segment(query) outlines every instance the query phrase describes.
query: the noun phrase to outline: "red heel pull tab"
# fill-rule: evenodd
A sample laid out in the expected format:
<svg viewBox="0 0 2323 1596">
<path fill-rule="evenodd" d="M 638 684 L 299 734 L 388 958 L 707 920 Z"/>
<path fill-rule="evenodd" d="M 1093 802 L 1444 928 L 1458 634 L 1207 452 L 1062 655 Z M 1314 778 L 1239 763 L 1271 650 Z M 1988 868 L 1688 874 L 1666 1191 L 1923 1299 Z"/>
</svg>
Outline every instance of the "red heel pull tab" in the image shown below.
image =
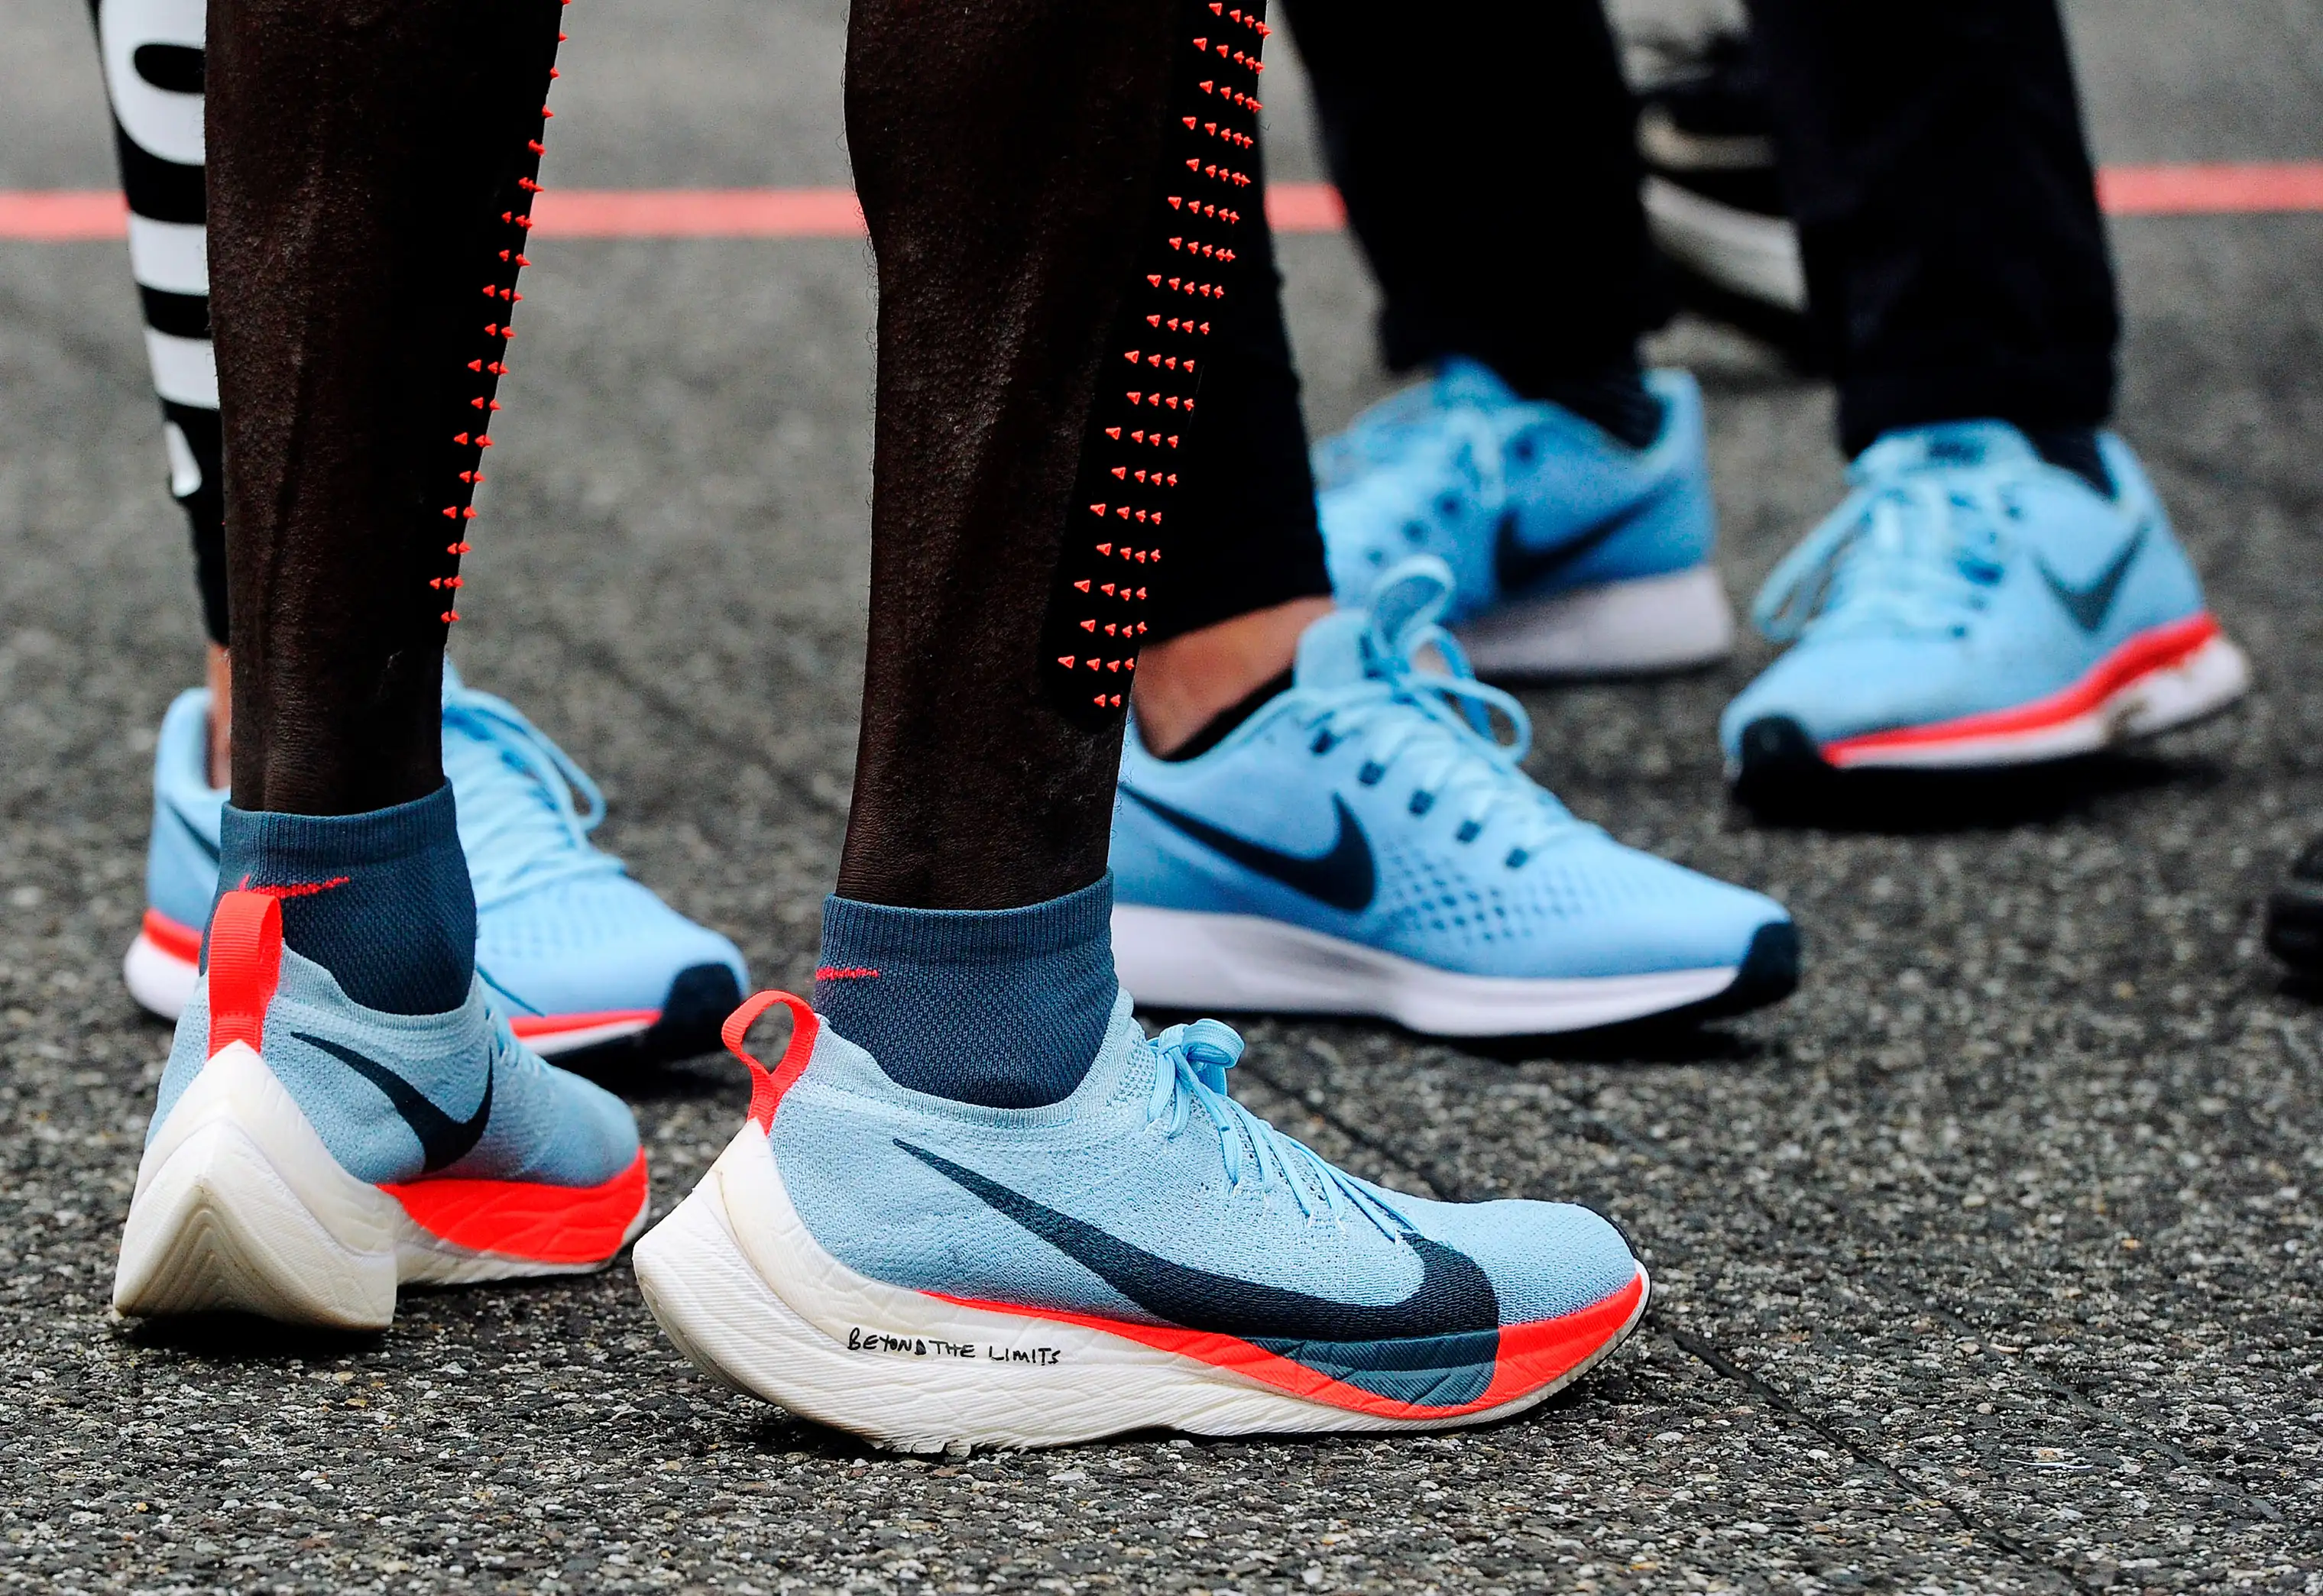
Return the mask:
<svg viewBox="0 0 2323 1596">
<path fill-rule="evenodd" d="M 208 1057 L 236 1041 L 245 1042 L 253 1051 L 261 1050 L 265 1016 L 278 986 L 282 946 L 281 908 L 278 896 L 263 892 L 235 890 L 223 894 L 212 916 L 208 932 L 207 971 L 210 1030 Z"/>
<path fill-rule="evenodd" d="M 787 992 L 769 989 L 752 995 L 730 1015 L 721 1030 L 724 1046 L 749 1067 L 754 1087 L 748 1118 L 768 1132 L 781 1100 L 805 1069 L 821 1029 L 820 1017 L 807 1002 Z M 742 1045 L 751 1025 L 777 1002 L 788 1007 L 794 1025 L 787 1049 L 771 1071 Z"/>
</svg>

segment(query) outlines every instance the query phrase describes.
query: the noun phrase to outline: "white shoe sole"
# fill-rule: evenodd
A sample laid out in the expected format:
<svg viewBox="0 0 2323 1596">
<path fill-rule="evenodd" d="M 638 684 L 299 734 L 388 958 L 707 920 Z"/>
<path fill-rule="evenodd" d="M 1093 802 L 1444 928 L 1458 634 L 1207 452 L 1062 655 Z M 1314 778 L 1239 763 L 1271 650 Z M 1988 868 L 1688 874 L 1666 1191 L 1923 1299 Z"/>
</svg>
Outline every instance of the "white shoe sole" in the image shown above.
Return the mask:
<svg viewBox="0 0 2323 1596">
<path fill-rule="evenodd" d="M 556 1262 L 455 1245 L 419 1225 L 390 1192 L 356 1178 L 340 1165 L 277 1077 L 245 1042 L 231 1042 L 207 1060 L 143 1154 L 123 1236 L 114 1292 L 115 1307 L 124 1315 L 153 1316 L 231 1309 L 292 1324 L 352 1330 L 380 1330 L 391 1323 L 399 1283 L 453 1284 L 519 1276 L 585 1272 L 611 1261 Z M 641 1199 L 623 1240 L 643 1229 L 648 1210 Z"/>
<path fill-rule="evenodd" d="M 1406 958 L 1263 917 L 1117 904 L 1112 915 L 1115 958 L 1122 984 L 1142 1004 L 1165 1007 L 1356 1015 L 1392 1020 L 1417 1032 L 1449 1036 L 1540 1034 L 1606 1025 L 1662 1013 L 1715 997 L 1735 984 L 1740 964 L 1619 977 L 1528 979 L 1477 977 L 1448 972 Z"/>
<path fill-rule="evenodd" d="M 1534 1406 L 1587 1371 L 1635 1328 L 1651 1292 L 1640 1269 L 1634 1307 L 1553 1379 L 1501 1404 L 1450 1417 L 1396 1418 L 1302 1397 L 1254 1375 L 1137 1340 L 1084 1317 L 987 1308 L 884 1284 L 857 1273 L 820 1247 L 789 1201 L 764 1131 L 748 1123 L 685 1200 L 637 1244 L 633 1263 L 647 1304 L 672 1340 L 702 1371 L 734 1389 L 895 1451 L 923 1452 L 1060 1445 L 1155 1426 L 1207 1435 L 1432 1429 L 1488 1422 Z M 1281 1362 L 1244 1343 L 1246 1367 Z M 1140 1326 L 1159 1340 L 1189 1334 Z"/>
<path fill-rule="evenodd" d="M 1823 758 L 1836 768 L 1951 769 L 2022 765 L 2083 755 L 2190 723 L 2223 710 L 2245 693 L 2252 681 L 2249 662 L 2243 651 L 2223 635 L 2214 635 L 2182 656 L 2144 671 L 2107 692 L 2068 693 L 2049 713 L 2036 706 L 1995 717 L 1971 717 L 1958 722 L 1835 741 L 1822 747 Z"/>
<path fill-rule="evenodd" d="M 1661 177 L 1648 177 L 1642 187 L 1644 206 L 1653 240 L 1670 257 L 1721 288 L 1790 312 L 1803 312 L 1806 307 L 1806 290 L 1796 231 L 1786 219 L 1768 217 L 1704 198 Z"/>
<path fill-rule="evenodd" d="M 1727 657 L 1733 647 L 1736 628 L 1731 603 L 1714 568 L 1704 565 L 1676 573 L 1583 588 L 1539 599 L 1515 601 L 1454 628 L 1477 674 L 1486 677 L 1566 677 L 1646 674 L 1696 668 Z"/>
<path fill-rule="evenodd" d="M 124 958 L 123 977 L 133 999 L 151 1013 L 174 1023 L 183 1013 L 199 977 L 197 963 L 158 941 L 150 930 L 142 930 Z M 546 1059 L 640 1034 L 651 1029 L 662 1016 L 658 1010 L 629 1010 L 590 1014 L 513 1016 L 510 1028 L 536 1053 Z"/>
</svg>

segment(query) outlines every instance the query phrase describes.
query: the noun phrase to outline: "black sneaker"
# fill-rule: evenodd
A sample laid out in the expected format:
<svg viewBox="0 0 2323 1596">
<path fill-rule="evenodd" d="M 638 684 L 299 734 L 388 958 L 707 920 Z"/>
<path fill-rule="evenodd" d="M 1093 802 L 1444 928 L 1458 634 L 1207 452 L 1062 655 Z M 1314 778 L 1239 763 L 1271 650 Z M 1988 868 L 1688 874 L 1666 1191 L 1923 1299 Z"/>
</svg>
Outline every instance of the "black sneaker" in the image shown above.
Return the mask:
<svg viewBox="0 0 2323 1596">
<path fill-rule="evenodd" d="M 2275 957 L 2302 975 L 2323 976 L 2323 837 L 2319 837 L 2304 850 L 2283 882 L 2269 897 L 2266 930 L 2266 945 Z"/>
<path fill-rule="evenodd" d="M 1744 34 L 1717 34 L 1691 58 L 1657 73 L 1639 89 L 1639 145 L 1646 172 L 1643 198 L 1654 243 L 1670 265 L 1681 303 L 1804 355 L 1809 348 L 1805 287 L 1796 234 L 1782 200 L 1767 88 Z"/>
</svg>

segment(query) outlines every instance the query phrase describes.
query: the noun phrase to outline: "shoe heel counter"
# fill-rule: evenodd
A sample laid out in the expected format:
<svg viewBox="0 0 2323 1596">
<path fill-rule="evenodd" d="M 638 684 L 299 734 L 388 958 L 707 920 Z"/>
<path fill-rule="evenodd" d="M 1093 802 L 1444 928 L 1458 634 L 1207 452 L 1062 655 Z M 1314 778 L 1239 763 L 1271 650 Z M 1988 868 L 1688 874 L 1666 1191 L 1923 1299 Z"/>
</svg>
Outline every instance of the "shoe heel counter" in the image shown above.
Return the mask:
<svg viewBox="0 0 2323 1596">
<path fill-rule="evenodd" d="M 207 770 L 209 696 L 206 690 L 193 689 L 180 694 L 168 710 L 157 738 L 154 758 L 152 817 L 146 863 L 146 903 L 184 928 L 198 931 L 207 920 L 216 895 L 218 869 L 216 834 L 223 795 L 207 785 Z"/>
<path fill-rule="evenodd" d="M 207 941 L 208 1037 L 206 1050 L 212 1057 L 234 1041 L 243 1042 L 262 1057 L 266 1016 L 280 984 L 283 944 L 280 902 L 271 894 L 239 890 L 224 893 L 211 918 Z"/>
<path fill-rule="evenodd" d="M 753 1094 L 746 1120 L 768 1134 L 784 1097 L 804 1072 L 822 1031 L 822 1019 L 807 1002 L 784 990 L 760 991 L 743 1003 L 725 1021 L 720 1032 L 723 1045 L 750 1069 Z M 753 1023 L 778 1003 L 788 1009 L 794 1023 L 788 1045 L 772 1069 L 745 1048 L 748 1032 Z"/>
</svg>

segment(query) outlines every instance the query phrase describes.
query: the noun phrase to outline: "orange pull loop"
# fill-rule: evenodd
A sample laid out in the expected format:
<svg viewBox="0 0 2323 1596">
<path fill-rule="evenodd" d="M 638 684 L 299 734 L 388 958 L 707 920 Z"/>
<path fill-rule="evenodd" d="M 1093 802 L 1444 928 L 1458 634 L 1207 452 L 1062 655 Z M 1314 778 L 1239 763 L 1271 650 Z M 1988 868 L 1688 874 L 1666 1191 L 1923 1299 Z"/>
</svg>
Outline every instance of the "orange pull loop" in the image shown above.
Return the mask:
<svg viewBox="0 0 2323 1596">
<path fill-rule="evenodd" d="M 234 889 L 222 894 L 209 925 L 207 967 L 210 1025 L 209 1057 L 234 1042 L 242 1041 L 254 1051 L 261 1050 L 265 1016 L 278 986 L 282 946 L 281 907 L 278 894 Z"/>
<path fill-rule="evenodd" d="M 730 1014 L 721 1029 L 723 1044 L 750 1069 L 754 1084 L 748 1118 L 769 1131 L 781 1099 L 806 1068 L 820 1031 L 821 1019 L 807 1002 L 786 991 L 768 990 L 758 992 Z M 772 1071 L 743 1046 L 749 1027 L 777 1002 L 789 1008 L 794 1027 L 788 1045 Z"/>
</svg>

